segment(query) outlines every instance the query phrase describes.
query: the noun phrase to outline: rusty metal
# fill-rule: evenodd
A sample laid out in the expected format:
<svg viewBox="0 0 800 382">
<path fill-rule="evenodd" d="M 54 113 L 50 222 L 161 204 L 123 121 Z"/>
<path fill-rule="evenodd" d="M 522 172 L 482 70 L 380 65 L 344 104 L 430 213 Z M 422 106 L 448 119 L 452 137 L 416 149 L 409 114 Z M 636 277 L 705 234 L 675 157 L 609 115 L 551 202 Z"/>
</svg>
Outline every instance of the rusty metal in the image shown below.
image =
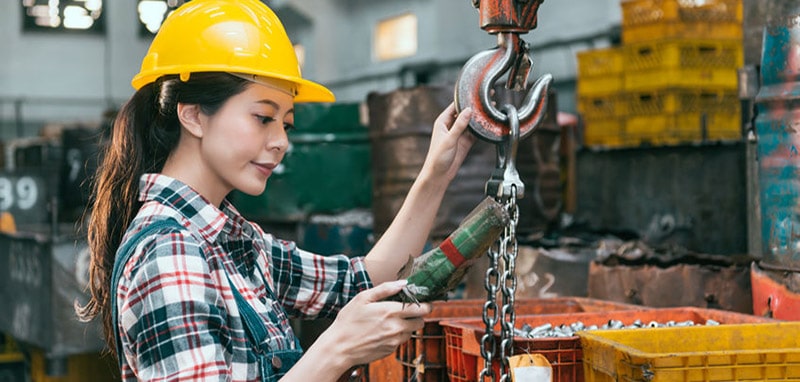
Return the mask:
<svg viewBox="0 0 800 382">
<path fill-rule="evenodd" d="M 500 111 L 493 101 L 490 91 L 503 75 L 507 75 L 505 87 L 517 91 L 525 91 L 528 86 L 527 81 L 532 65 L 528 44 L 519 36 L 537 27 L 537 11 L 543 0 L 473 0 L 471 4 L 479 10 L 481 28 L 491 34 L 497 34 L 497 48 L 478 53 L 465 63 L 457 80 L 455 90 L 456 109 L 460 111 L 467 107 L 473 107 L 473 116 L 469 126 L 478 136 L 491 142 L 500 142 L 503 136 L 509 133 L 506 114 Z M 524 138 L 529 134 L 541 123 L 547 108 L 547 92 L 553 77 L 548 74 L 538 79 L 532 87 L 519 107 L 520 139 Z"/>
<path fill-rule="evenodd" d="M 479 137 L 497 145 L 497 165 L 486 185 L 486 194 L 506 203 L 513 218 L 496 247 L 489 250 L 490 265 L 485 278 L 487 301 L 482 312 L 486 330 L 481 340 L 481 354 L 484 360 L 484 366 L 479 375 L 481 381 L 487 379 L 505 381 L 510 380 L 508 359 L 513 353 L 513 333 L 515 317 L 514 300 L 517 282 L 515 264 L 518 250 L 516 232 L 519 215 L 517 200 L 523 197 L 525 189 L 515 164 L 519 141 L 534 131 L 543 121 L 547 111 L 548 91 L 553 78 L 549 74 L 541 77 L 528 90 L 528 77 L 533 65 L 528 44 L 518 35 L 526 33 L 537 26 L 537 11 L 543 0 L 472 0 L 472 4 L 479 9 L 481 28 L 497 36 L 498 48 L 476 54 L 463 66 L 456 83 L 454 98 L 457 112 L 471 106 L 473 111 L 469 127 Z M 507 103 L 497 104 L 491 92 L 500 81 L 502 76 L 506 76 L 505 89 L 527 93 L 520 106 Z M 502 361 L 499 376 L 495 375 L 491 360 L 498 351 Z M 502 324 L 499 348 L 493 337 L 493 327 L 498 321 Z M 502 307 L 498 307 L 496 300 L 497 287 L 502 287 Z M 501 277 L 499 271 L 500 264 L 504 270 Z"/>
<path fill-rule="evenodd" d="M 796 22 L 800 14 L 800 6 L 795 2 L 785 2 L 769 1 L 775 7 L 770 9 L 764 33 L 761 72 L 762 85 L 756 98 L 757 115 L 755 123 L 757 137 L 758 185 L 760 189 L 762 248 L 764 260 L 776 265 L 793 269 L 800 268 L 800 218 L 797 213 L 797 206 L 800 202 L 800 184 L 797 180 L 797 174 L 800 169 L 800 132 L 797 128 L 800 123 L 800 67 L 796 63 L 800 41 L 800 25 Z"/>
<path fill-rule="evenodd" d="M 517 34 L 511 33 L 498 34 L 498 48 L 481 52 L 472 57 L 462 68 L 456 83 L 455 92 L 455 103 L 458 111 L 471 107 L 473 111 L 470 127 L 480 138 L 496 143 L 501 142 L 504 136 L 509 134 L 508 117 L 496 107 L 491 94 L 495 85 L 505 73 L 513 70 L 513 75 L 509 75 L 509 80 L 506 84 L 507 89 L 519 91 L 525 88 L 530 68 L 530 58 L 527 52 L 527 45 Z M 553 77 L 546 73 L 531 86 L 519 108 L 520 132 L 520 139 L 527 137 L 543 121 L 547 108 L 547 93 Z"/>
<path fill-rule="evenodd" d="M 770 317 L 783 320 L 800 320 L 800 293 L 795 292 L 800 285 L 800 273 L 794 272 L 777 271 L 766 269 L 763 264 L 753 263 L 751 269 L 751 285 L 753 301 L 753 314 L 760 316 Z"/>
<path fill-rule="evenodd" d="M 370 164 L 373 183 L 371 203 L 374 220 L 373 232 L 378 237 L 385 231 L 398 211 L 411 185 L 421 169 L 426 152 L 430 144 L 430 131 L 435 118 L 452 100 L 452 86 L 425 86 L 397 90 L 386 93 L 372 93 L 367 98 L 369 117 L 371 156 Z M 560 180 L 560 158 L 557 149 L 559 133 L 549 113 L 541 127 L 529 138 L 519 143 L 517 166 L 522 181 L 528 185 L 525 198 L 518 201 L 521 216 L 517 231 L 523 236 L 542 231 L 557 218 L 556 212 L 562 203 Z M 441 240 L 452 232 L 466 216 L 485 196 L 485 185 L 488 175 L 495 169 L 496 146 L 483 140 L 478 140 L 445 194 L 431 234 L 431 240 Z M 497 95 L 502 103 L 514 103 L 519 95 L 501 88 Z M 401 112 L 414 109 L 413 113 Z"/>
<path fill-rule="evenodd" d="M 526 33 L 530 30 L 536 28 L 538 20 L 537 19 L 538 8 L 542 4 L 543 0 L 486 0 L 482 1 L 478 0 L 472 0 L 473 6 L 479 9 L 481 28 L 492 34 L 500 32 L 505 32 Z"/>
<path fill-rule="evenodd" d="M 750 269 L 751 258 L 722 255 L 699 254 L 673 247 L 652 248 L 641 242 L 624 242 L 604 241 L 597 247 L 602 249 L 598 254 L 598 260 L 590 264 L 588 280 L 588 297 L 655 307 L 668 307 L 691 306 L 727 310 L 745 313 L 752 313 L 752 300 L 750 286 Z"/>
</svg>

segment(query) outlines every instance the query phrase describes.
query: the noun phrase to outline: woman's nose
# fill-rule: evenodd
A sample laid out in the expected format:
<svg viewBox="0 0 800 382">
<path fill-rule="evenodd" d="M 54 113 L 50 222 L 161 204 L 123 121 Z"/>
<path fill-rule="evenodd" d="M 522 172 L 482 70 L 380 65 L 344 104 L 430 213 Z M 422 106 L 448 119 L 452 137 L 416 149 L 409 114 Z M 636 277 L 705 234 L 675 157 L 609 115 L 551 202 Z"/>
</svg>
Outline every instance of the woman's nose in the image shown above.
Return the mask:
<svg viewBox="0 0 800 382">
<path fill-rule="evenodd" d="M 284 152 L 288 149 L 289 143 L 288 135 L 285 130 L 281 127 L 282 128 L 277 128 L 268 136 L 267 143 L 267 150 L 276 150 L 280 152 Z"/>
</svg>

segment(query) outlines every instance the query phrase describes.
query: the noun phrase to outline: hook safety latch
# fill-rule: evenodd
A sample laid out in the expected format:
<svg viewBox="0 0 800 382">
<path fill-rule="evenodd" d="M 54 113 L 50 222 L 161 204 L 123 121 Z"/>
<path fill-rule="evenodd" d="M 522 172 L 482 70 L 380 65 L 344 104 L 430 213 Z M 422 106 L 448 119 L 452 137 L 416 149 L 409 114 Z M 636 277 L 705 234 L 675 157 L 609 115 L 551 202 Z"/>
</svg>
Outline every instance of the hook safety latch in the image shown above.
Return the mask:
<svg viewBox="0 0 800 382">
<path fill-rule="evenodd" d="M 506 103 L 502 109 L 506 115 L 509 123 L 510 130 L 510 134 L 506 135 L 502 141 L 497 144 L 497 165 L 486 184 L 485 191 L 487 196 L 490 196 L 500 200 L 505 201 L 513 197 L 519 199 L 524 198 L 524 185 L 516 168 L 516 158 L 520 136 L 520 128 L 518 112 L 515 106 Z"/>
</svg>

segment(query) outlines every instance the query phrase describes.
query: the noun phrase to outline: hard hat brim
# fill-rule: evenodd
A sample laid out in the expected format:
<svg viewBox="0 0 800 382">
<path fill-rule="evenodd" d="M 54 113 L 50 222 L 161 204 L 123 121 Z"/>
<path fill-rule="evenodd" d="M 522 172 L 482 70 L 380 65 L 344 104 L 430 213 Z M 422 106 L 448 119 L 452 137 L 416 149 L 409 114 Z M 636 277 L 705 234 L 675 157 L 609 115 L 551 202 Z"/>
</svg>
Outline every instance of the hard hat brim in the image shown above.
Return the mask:
<svg viewBox="0 0 800 382">
<path fill-rule="evenodd" d="M 273 73 L 258 74 L 260 75 L 285 80 L 293 83 L 297 85 L 297 94 L 294 99 L 294 103 L 326 103 L 335 102 L 335 95 L 328 89 L 322 85 L 315 82 L 300 78 L 290 76 L 286 76 Z M 165 67 L 164 73 L 149 73 L 145 75 L 139 74 L 132 79 L 131 84 L 134 89 L 138 90 L 143 86 L 154 81 L 163 75 L 172 74 L 177 74 Z"/>
</svg>

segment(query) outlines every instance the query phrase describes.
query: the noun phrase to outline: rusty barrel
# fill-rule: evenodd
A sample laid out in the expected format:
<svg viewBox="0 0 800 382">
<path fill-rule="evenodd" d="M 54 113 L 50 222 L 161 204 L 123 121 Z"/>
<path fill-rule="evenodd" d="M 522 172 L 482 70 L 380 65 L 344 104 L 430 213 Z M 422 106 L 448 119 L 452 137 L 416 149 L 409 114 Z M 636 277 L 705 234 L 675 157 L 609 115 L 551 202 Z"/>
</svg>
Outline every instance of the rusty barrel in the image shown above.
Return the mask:
<svg viewBox="0 0 800 382">
<path fill-rule="evenodd" d="M 761 71 L 762 86 L 756 98 L 757 116 L 755 122 L 758 142 L 757 147 L 762 223 L 762 251 L 765 262 L 799 270 L 800 266 L 800 214 L 798 210 L 800 203 L 800 64 L 798 60 L 800 53 L 800 26 L 791 21 L 800 15 L 800 6 L 795 5 L 786 12 L 775 13 L 764 29 Z"/>
<path fill-rule="evenodd" d="M 796 21 L 800 15 L 800 6 L 795 1 L 768 1 L 767 23 L 764 28 L 761 64 L 760 70 L 762 85 L 756 98 L 757 115 L 755 121 L 757 137 L 758 179 L 761 219 L 761 243 L 762 261 L 752 267 L 751 278 L 755 313 L 776 316 L 776 312 L 793 312 L 781 318 L 797 319 L 800 306 L 777 306 L 776 302 L 792 305 L 791 295 L 798 302 L 800 271 L 800 179 L 800 60 L 800 25 Z M 782 285 L 784 290 L 780 291 L 774 285 Z"/>
<path fill-rule="evenodd" d="M 371 167 L 373 178 L 372 208 L 374 220 L 373 232 L 379 237 L 385 231 L 400 208 L 413 182 L 419 174 L 429 147 L 431 131 L 435 119 L 453 100 L 453 88 L 449 86 L 419 86 L 419 87 L 400 89 L 386 93 L 370 93 L 367 98 L 372 159 Z M 553 219 L 561 204 L 557 144 L 558 134 L 553 132 L 554 127 L 549 125 L 541 133 L 535 132 L 521 142 L 518 152 L 517 168 L 526 187 L 526 197 L 520 200 L 520 220 L 518 231 L 522 235 L 541 230 Z M 442 239 L 451 233 L 475 206 L 481 202 L 485 195 L 485 184 L 496 164 L 496 146 L 479 139 L 471 150 L 456 177 L 447 190 L 435 220 L 431 235 L 433 241 Z"/>
</svg>

